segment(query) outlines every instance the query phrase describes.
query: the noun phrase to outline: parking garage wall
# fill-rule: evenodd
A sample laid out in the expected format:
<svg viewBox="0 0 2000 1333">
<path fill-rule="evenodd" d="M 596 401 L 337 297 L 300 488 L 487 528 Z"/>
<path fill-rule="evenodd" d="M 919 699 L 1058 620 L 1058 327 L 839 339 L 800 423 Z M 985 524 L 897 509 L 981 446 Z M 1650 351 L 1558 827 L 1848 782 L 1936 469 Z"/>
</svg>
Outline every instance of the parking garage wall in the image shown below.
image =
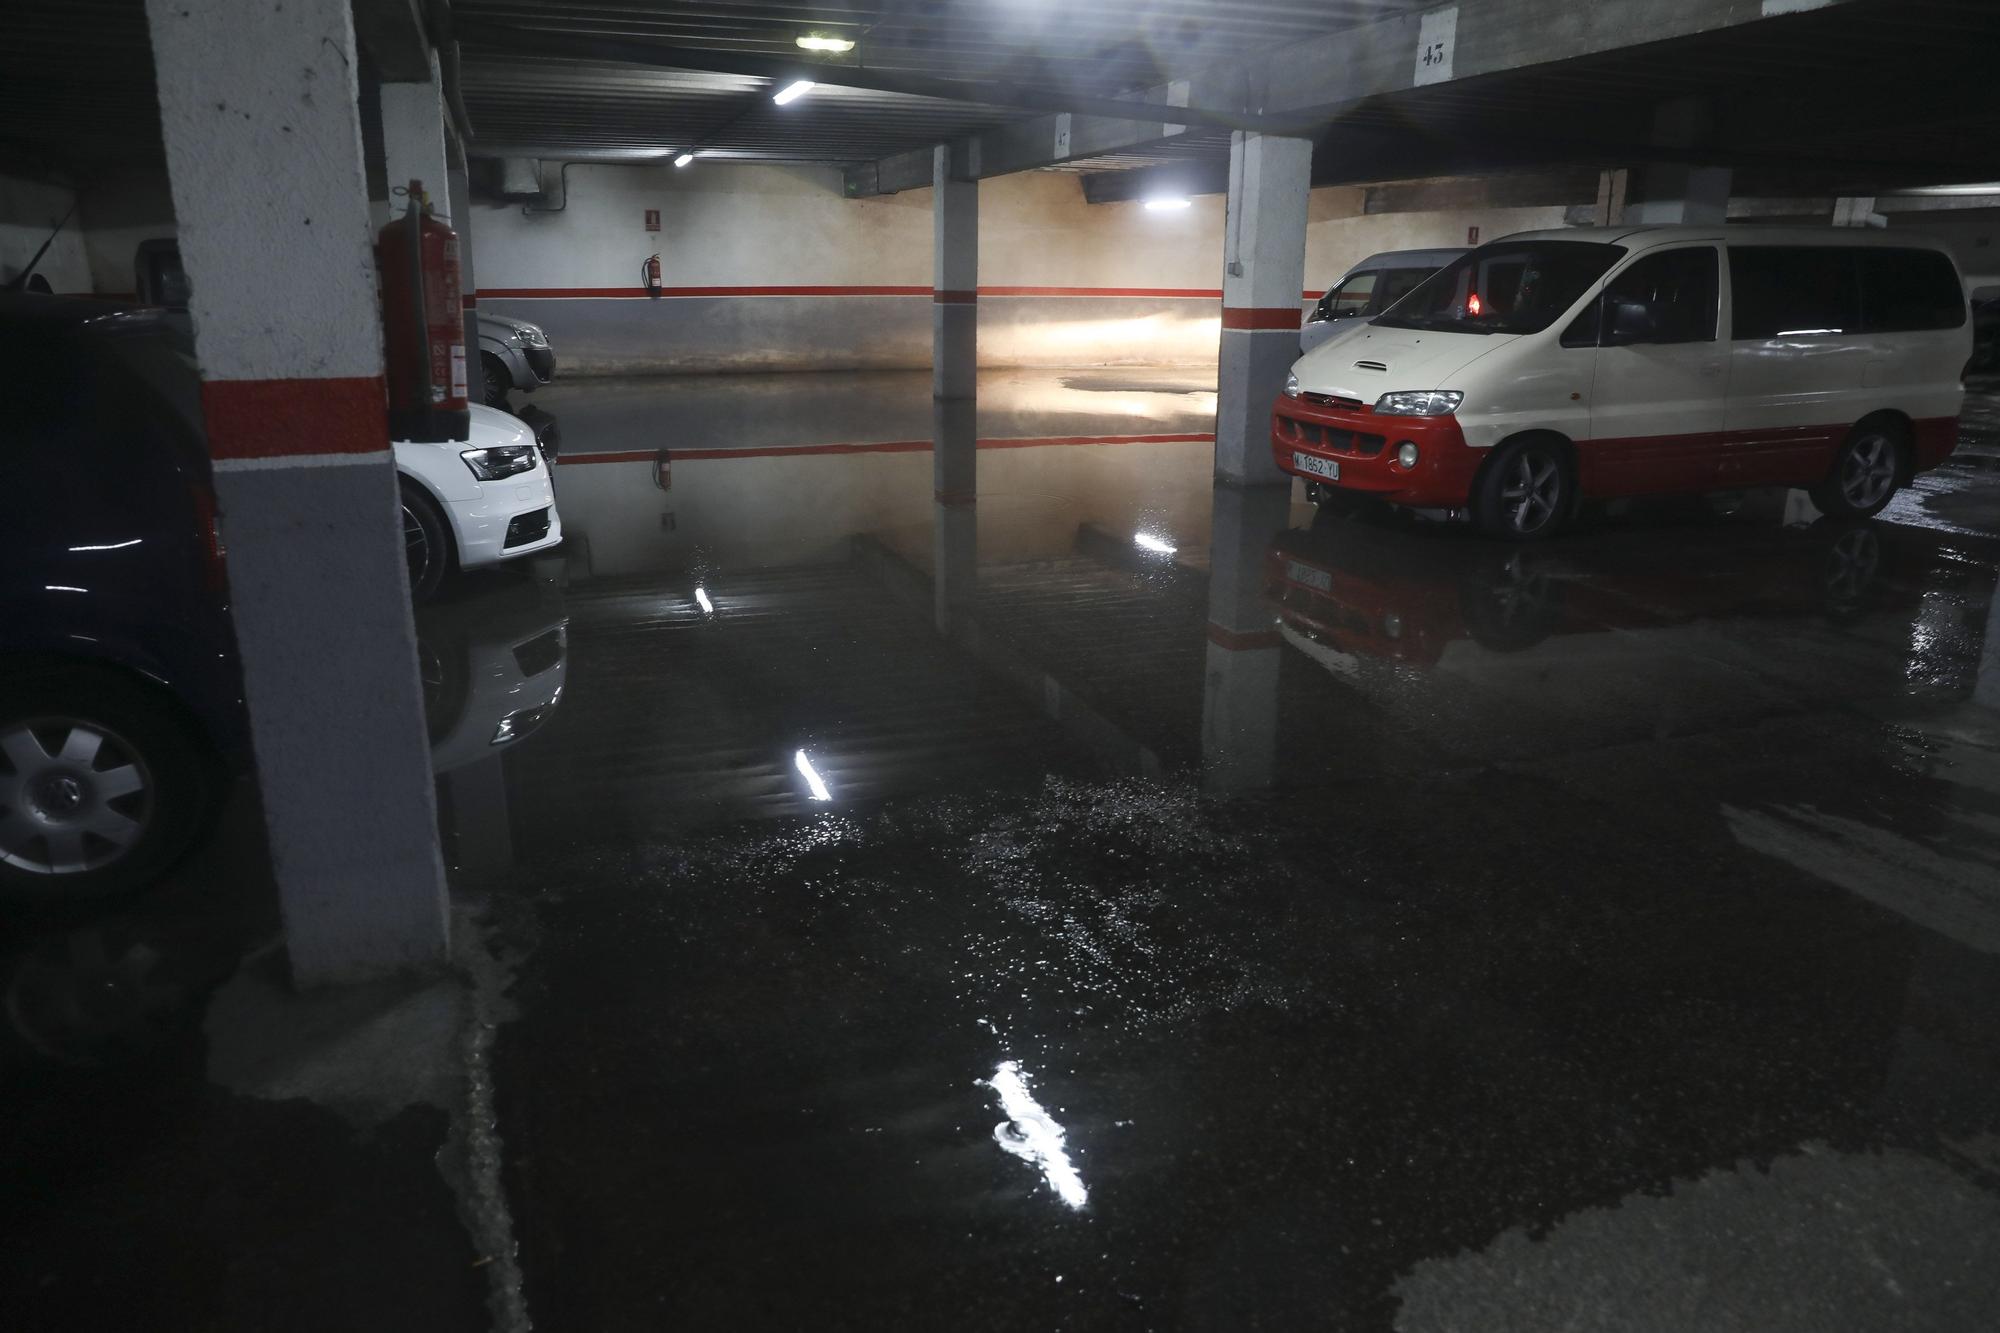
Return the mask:
<svg viewBox="0 0 2000 1333">
<path fill-rule="evenodd" d="M 925 368 L 930 364 L 930 191 L 847 200 L 834 170 L 699 162 L 691 167 L 573 164 L 561 183 L 549 167 L 547 203 L 479 201 L 470 218 L 480 309 L 536 321 L 548 330 L 566 374 Z M 1185 211 L 1153 213 L 1138 203 L 1088 205 L 1073 174 L 1029 173 L 981 184 L 979 355 L 987 366 L 1202 365 L 1214 363 L 1218 345 L 1224 199 L 1198 196 Z M 1324 287 L 1355 260 L 1375 251 L 1449 243 L 1475 224 L 1487 235 L 1562 223 L 1562 208 L 1490 210 L 1475 214 L 1361 214 L 1359 191 L 1317 192 L 1308 241 L 1308 279 Z M 656 251 L 661 257 L 665 293 L 655 300 L 644 293 L 641 266 Z M 647 231 L 648 210 L 657 211 L 660 230 Z"/>
<path fill-rule="evenodd" d="M 0 175 L 0 284 L 20 274 L 75 203 L 75 193 L 61 186 Z M 71 216 L 35 269 L 57 293 L 87 293 L 93 290 L 80 219 Z"/>
</svg>

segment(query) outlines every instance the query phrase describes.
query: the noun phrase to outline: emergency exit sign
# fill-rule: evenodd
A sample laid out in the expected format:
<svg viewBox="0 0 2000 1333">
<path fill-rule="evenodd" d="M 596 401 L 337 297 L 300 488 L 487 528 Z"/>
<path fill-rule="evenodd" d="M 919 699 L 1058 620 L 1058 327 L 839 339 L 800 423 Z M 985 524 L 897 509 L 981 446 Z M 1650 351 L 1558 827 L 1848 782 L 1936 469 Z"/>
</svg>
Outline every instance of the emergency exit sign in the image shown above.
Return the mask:
<svg viewBox="0 0 2000 1333">
<path fill-rule="evenodd" d="M 656 209 L 646 209 L 644 213 L 644 220 L 645 230 L 649 232 L 660 232 L 660 211 Z"/>
</svg>

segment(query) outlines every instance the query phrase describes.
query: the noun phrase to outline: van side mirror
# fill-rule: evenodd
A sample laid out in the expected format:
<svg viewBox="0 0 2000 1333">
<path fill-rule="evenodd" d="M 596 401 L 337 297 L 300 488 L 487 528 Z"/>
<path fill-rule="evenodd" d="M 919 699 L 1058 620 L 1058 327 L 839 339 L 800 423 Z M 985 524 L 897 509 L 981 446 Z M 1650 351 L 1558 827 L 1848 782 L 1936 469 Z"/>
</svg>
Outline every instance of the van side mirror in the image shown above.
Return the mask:
<svg viewBox="0 0 2000 1333">
<path fill-rule="evenodd" d="M 1605 346 L 1640 344 L 1655 340 L 1660 329 L 1659 313 L 1651 302 L 1612 298 L 1607 301 L 1607 327 L 1604 339 Z"/>
</svg>

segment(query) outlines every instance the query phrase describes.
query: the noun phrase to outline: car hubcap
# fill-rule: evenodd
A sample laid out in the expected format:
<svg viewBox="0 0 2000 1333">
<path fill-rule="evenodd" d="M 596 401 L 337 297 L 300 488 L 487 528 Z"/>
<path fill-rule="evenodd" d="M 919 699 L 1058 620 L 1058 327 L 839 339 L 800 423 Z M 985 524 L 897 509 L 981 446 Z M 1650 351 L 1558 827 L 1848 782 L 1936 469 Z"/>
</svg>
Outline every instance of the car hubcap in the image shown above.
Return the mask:
<svg viewBox="0 0 2000 1333">
<path fill-rule="evenodd" d="M 61 875 L 96 869 L 122 858 L 139 842 L 151 817 L 151 779 L 133 749 L 108 730 L 75 719 L 39 719 L 11 724 L 0 732 L 0 862 L 34 874 Z"/>
<path fill-rule="evenodd" d="M 1851 505 L 1860 509 L 1871 508 L 1885 498 L 1893 489 L 1896 476 L 1896 459 L 1893 444 L 1882 436 L 1869 436 L 1857 441 L 1849 451 L 1844 464 L 1842 476 L 1842 495 Z"/>
<path fill-rule="evenodd" d="M 1516 532 L 1529 533 L 1539 530 L 1555 516 L 1562 495 L 1562 479 L 1559 465 L 1547 455 L 1528 450 L 1519 455 L 1509 466 L 1509 472 L 1500 494 L 1510 527 Z"/>
</svg>

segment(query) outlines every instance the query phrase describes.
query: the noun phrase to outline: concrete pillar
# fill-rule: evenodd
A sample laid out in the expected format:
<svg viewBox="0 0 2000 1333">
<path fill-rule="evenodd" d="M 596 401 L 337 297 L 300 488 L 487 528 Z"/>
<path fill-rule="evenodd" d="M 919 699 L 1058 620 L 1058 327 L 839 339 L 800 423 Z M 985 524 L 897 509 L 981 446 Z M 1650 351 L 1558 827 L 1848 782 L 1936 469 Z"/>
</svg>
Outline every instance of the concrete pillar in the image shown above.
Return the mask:
<svg viewBox="0 0 2000 1333">
<path fill-rule="evenodd" d="M 1679 224 L 1714 225 L 1726 222 L 1733 174 L 1729 168 L 1692 165 L 1699 158 L 1698 148 L 1712 131 L 1711 107 L 1701 98 L 1682 98 L 1655 108 L 1652 141 L 1661 148 L 1690 150 L 1688 161 L 1661 161 L 1647 164 L 1640 173 L 1641 202 L 1627 206 L 1623 221 L 1629 224 Z"/>
<path fill-rule="evenodd" d="M 1225 265 L 1216 432 L 1215 476 L 1233 484 L 1275 484 L 1289 480 L 1275 465 L 1270 442 L 1270 413 L 1292 363 L 1298 357 L 1312 145 L 1306 140 L 1237 132 L 1232 135 L 1225 241 Z"/>
<path fill-rule="evenodd" d="M 933 395 L 940 398 L 972 398 L 976 392 L 978 253 L 978 184 L 969 175 L 965 145 L 940 145 L 935 149 L 933 195 L 934 231 Z"/>
<path fill-rule="evenodd" d="M 1875 212 L 1875 197 L 1849 197 L 1836 198 L 1833 216 L 1833 225 L 1837 227 L 1886 227 L 1886 216 Z"/>
<path fill-rule="evenodd" d="M 468 359 L 468 371 L 475 389 L 474 400 L 479 401 L 478 386 L 483 383 L 478 360 L 477 298 L 472 241 L 470 235 L 471 219 L 468 172 L 462 148 L 454 136 L 448 146 L 447 171 L 449 218 L 459 240 L 460 281 L 464 314 L 464 336 Z"/>
<path fill-rule="evenodd" d="M 933 577 L 935 623 L 940 633 L 950 634 L 961 611 L 971 603 L 976 586 L 977 562 L 977 443 L 976 438 L 977 406 L 975 398 L 937 398 L 933 401 L 934 520 Z"/>
<path fill-rule="evenodd" d="M 432 52 L 430 79 L 420 82 L 386 82 L 379 86 L 386 178 L 390 191 L 390 214 L 400 216 L 407 203 L 397 192 L 413 179 L 421 180 L 437 212 L 449 218 L 448 175 L 444 107 L 438 57 Z"/>
<path fill-rule="evenodd" d="M 1274 610 L 1264 592 L 1265 557 L 1274 536 L 1289 525 L 1291 494 L 1289 488 L 1216 486 L 1213 493 L 1210 575 L 1202 738 L 1204 789 L 1215 792 L 1257 790 L 1273 785 L 1278 718 L 1278 685 L 1282 647 Z"/>
<path fill-rule="evenodd" d="M 356 97 L 356 45 L 348 0 L 291 0 L 279 8 L 259 0 L 146 0 L 181 256 L 192 282 L 192 318 L 263 812 L 295 980 L 304 985 L 442 961 L 446 948 L 446 907 L 392 455 L 387 441 L 381 326 Z"/>
<path fill-rule="evenodd" d="M 1597 226 L 1610 226 L 1619 224 L 1624 219 L 1629 182 L 1629 171 L 1622 169 L 1600 170 L 1594 221 Z"/>
</svg>

